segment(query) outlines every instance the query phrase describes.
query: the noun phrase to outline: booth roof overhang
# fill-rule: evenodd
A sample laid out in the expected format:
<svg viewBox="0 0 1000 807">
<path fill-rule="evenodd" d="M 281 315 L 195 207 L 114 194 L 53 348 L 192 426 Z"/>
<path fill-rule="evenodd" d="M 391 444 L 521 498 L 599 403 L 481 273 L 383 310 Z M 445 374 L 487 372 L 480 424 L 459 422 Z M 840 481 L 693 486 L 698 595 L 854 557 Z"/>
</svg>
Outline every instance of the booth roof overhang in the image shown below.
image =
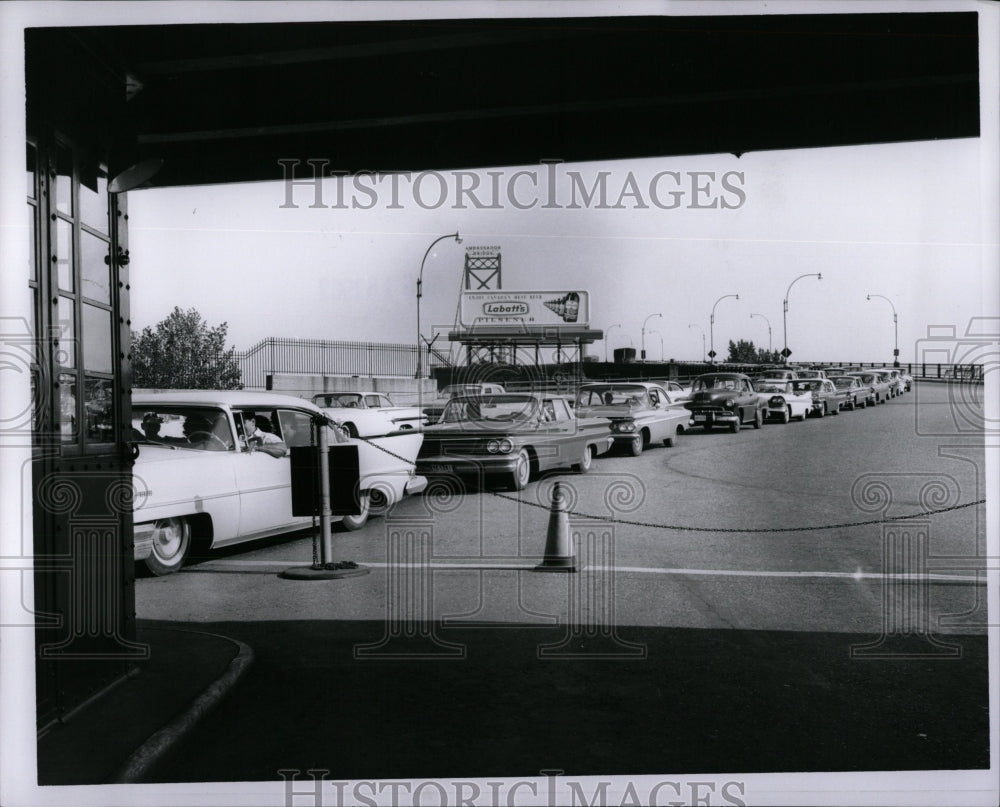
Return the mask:
<svg viewBox="0 0 1000 807">
<path fill-rule="evenodd" d="M 37 91 L 64 84 L 75 75 L 69 46 L 95 54 L 129 95 L 123 118 L 114 121 L 115 133 L 164 163 L 148 185 L 159 187 L 283 179 L 282 160 L 326 160 L 324 172 L 397 172 L 603 160 L 977 137 L 980 129 L 978 14 L 965 11 L 940 12 L 408 20 L 246 24 L 134 25 L 28 29 L 29 81 Z M 95 115 L 82 99 L 80 115 Z"/>
</svg>

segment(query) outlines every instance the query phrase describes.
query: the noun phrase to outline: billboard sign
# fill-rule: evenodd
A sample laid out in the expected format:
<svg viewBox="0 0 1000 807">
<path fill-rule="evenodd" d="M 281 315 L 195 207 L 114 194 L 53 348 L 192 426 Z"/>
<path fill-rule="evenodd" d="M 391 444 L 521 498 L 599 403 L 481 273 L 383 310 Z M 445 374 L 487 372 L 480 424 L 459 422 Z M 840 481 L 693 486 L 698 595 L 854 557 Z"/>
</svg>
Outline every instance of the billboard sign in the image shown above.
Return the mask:
<svg viewBox="0 0 1000 807">
<path fill-rule="evenodd" d="M 492 290 L 488 291 L 463 292 L 461 296 L 460 322 L 463 327 L 469 328 L 473 327 L 519 325 L 538 326 L 589 326 L 589 292 L 582 290 L 528 291 Z"/>
</svg>

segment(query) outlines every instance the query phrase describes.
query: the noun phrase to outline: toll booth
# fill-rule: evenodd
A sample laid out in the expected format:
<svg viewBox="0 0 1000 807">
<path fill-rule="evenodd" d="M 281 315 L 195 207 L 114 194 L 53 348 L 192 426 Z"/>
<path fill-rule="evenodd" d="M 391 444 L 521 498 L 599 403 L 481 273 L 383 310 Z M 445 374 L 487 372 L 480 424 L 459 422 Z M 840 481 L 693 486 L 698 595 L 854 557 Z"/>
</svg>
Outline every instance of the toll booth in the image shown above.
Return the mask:
<svg viewBox="0 0 1000 807">
<path fill-rule="evenodd" d="M 22 481 L 32 492 L 37 728 L 67 715 L 128 673 L 146 651 L 135 643 L 131 458 L 128 447 L 131 419 L 129 380 L 129 263 L 126 192 L 114 185 L 113 150 L 128 99 L 126 81 L 69 31 L 32 30 L 25 35 L 27 102 L 25 166 L 31 256 L 27 281 L 33 305 L 24 330 L 33 336 L 30 369 L 32 388 L 31 459 Z"/>
</svg>

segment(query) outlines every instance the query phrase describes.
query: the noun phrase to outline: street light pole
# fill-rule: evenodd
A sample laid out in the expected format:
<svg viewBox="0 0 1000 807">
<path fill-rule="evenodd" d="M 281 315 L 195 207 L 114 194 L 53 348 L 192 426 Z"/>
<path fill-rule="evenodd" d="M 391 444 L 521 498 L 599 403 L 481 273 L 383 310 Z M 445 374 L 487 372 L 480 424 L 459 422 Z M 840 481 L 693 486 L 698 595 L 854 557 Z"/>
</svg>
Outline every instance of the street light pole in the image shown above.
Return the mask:
<svg viewBox="0 0 1000 807">
<path fill-rule="evenodd" d="M 714 331 L 715 309 L 720 301 L 729 297 L 735 297 L 738 301 L 739 297 L 738 293 L 734 293 L 732 294 L 728 294 L 718 298 L 713 306 L 710 318 L 710 336 L 711 348 L 709 357 L 712 363 L 715 364 L 714 337 Z"/>
<path fill-rule="evenodd" d="M 448 238 L 454 238 L 457 244 L 461 244 L 462 240 L 459 233 L 456 233 L 444 235 L 437 238 L 430 244 L 425 253 L 421 262 L 420 271 L 417 281 L 416 290 L 417 337 L 417 366 L 415 378 L 422 379 L 422 366 L 421 357 L 422 349 L 421 342 L 422 338 L 420 316 L 420 303 L 422 296 L 422 279 L 425 263 L 430 252 L 437 243 Z"/>
<path fill-rule="evenodd" d="M 651 335 L 658 335 L 660 339 L 661 345 L 661 364 L 664 360 L 664 346 L 662 334 L 658 331 L 654 330 L 650 330 L 649 333 Z"/>
<path fill-rule="evenodd" d="M 611 329 L 615 327 L 621 327 L 621 323 L 615 323 L 608 327 L 604 334 L 605 354 L 605 363 L 608 363 L 608 335 Z"/>
<path fill-rule="evenodd" d="M 764 315 L 755 313 L 751 313 L 750 316 L 751 318 L 756 317 L 760 317 L 764 319 L 767 324 L 769 335 L 769 344 L 768 353 L 772 352 L 772 330 L 771 325 L 768 318 Z"/>
<path fill-rule="evenodd" d="M 694 324 L 689 324 L 688 328 L 694 327 L 698 328 L 701 334 L 703 345 L 703 356 L 702 361 L 705 362 L 705 335 L 703 329 L 700 325 Z"/>
<path fill-rule="evenodd" d="M 818 280 L 822 280 L 822 273 L 807 273 L 797 277 L 790 283 L 783 301 L 783 318 L 784 346 L 783 355 L 785 364 L 787 364 L 789 352 L 787 342 L 787 323 L 788 301 L 789 294 L 792 287 L 799 280 L 805 277 L 817 277 Z"/>
<path fill-rule="evenodd" d="M 642 361 L 645 361 L 646 356 L 645 345 L 645 332 L 646 334 L 645 326 L 649 319 L 656 317 L 662 318 L 662 313 L 658 313 L 647 316 L 643 323 L 642 330 L 642 348 L 641 346 L 642 354 Z"/>
<path fill-rule="evenodd" d="M 868 294 L 866 299 L 870 301 L 874 297 L 880 298 L 886 300 L 892 306 L 894 326 L 894 367 L 899 367 L 898 331 L 898 316 L 895 307 L 890 298 L 883 295 L 875 294 Z"/>
</svg>

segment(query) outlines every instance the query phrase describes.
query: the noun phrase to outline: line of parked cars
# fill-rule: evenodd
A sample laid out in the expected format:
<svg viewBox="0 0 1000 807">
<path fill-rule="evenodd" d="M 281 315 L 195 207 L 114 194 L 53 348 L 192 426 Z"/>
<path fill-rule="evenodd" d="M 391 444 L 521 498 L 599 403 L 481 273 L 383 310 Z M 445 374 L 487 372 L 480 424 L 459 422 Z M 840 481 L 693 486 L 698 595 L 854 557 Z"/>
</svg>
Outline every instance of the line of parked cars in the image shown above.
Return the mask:
<svg viewBox="0 0 1000 807">
<path fill-rule="evenodd" d="M 800 369 L 778 368 L 764 371 L 754 378 L 738 373 L 716 373 L 704 375 L 695 380 L 691 397 L 686 405 L 692 412 L 692 425 L 700 425 L 707 431 L 717 426 L 727 427 L 736 432 L 747 422 L 759 429 L 767 419 L 787 423 L 793 419 L 802 420 L 809 416 L 822 417 L 882 403 L 911 389 L 913 378 L 894 368 L 862 369 L 836 368 L 810 368 Z"/>
<path fill-rule="evenodd" d="M 174 391 L 134 393 L 132 429 L 136 458 L 133 470 L 134 557 L 157 576 L 179 571 L 197 539 L 210 549 L 308 528 L 315 518 L 293 513 L 291 451 L 295 448 L 318 445 L 324 429 L 330 444 L 357 447 L 356 507 L 333 518 L 342 529 L 357 529 L 407 496 L 424 491 L 431 476 L 483 485 L 500 484 L 522 491 L 533 476 L 552 469 L 588 473 L 595 458 L 617 448 L 636 457 L 654 445 L 671 446 L 686 429 L 723 427 L 737 433 L 744 424 L 760 429 L 766 420 L 786 422 L 879 404 L 910 389 L 913 380 L 893 369 L 780 370 L 767 370 L 754 379 L 740 373 L 714 372 L 700 376 L 688 387 L 665 381 L 583 383 L 572 396 L 535 392 L 507 392 L 500 384 L 457 385 L 425 408 L 396 406 L 386 397 L 373 393 L 320 393 L 312 401 L 269 392 L 229 391 Z"/>
<path fill-rule="evenodd" d="M 720 426 L 737 433 L 744 424 L 760 429 L 767 420 L 785 423 L 881 403 L 909 388 L 912 382 L 896 370 L 851 370 L 844 368 L 818 370 L 778 368 L 762 372 L 756 379 L 741 373 L 717 372 L 698 376 L 688 388 L 674 382 L 592 382 L 581 385 L 573 397 L 536 393 L 511 393 L 492 387 L 469 385 L 453 390 L 441 406 L 432 423 L 424 428 L 425 439 L 417 458 L 417 473 L 427 477 L 447 477 L 480 485 L 502 484 L 519 491 L 535 475 L 552 468 L 587 473 L 594 459 L 617 447 L 636 457 L 655 444 L 672 446 L 680 433 L 695 426 L 708 431 Z"/>
</svg>

